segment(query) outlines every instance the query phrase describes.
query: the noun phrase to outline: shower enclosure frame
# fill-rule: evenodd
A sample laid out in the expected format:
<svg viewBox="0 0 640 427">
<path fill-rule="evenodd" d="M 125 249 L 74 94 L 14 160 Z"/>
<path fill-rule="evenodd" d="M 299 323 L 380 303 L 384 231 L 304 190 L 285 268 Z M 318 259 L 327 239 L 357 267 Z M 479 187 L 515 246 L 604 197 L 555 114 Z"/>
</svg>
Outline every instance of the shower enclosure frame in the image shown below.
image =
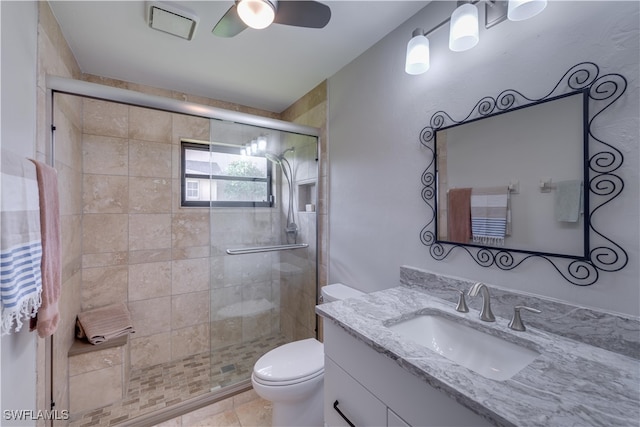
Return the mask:
<svg viewBox="0 0 640 427">
<path fill-rule="evenodd" d="M 78 96 L 180 114 L 209 119 L 215 119 L 303 135 L 317 138 L 318 159 L 320 156 L 320 129 L 281 120 L 184 101 L 177 100 L 115 87 L 89 82 L 56 76 L 47 75 L 46 80 L 46 138 L 45 144 L 48 165 L 55 165 L 55 138 L 53 98 L 55 93 Z M 136 426 L 153 425 L 222 400 L 250 388 L 250 379 L 231 386 L 219 392 L 209 392 L 178 405 L 178 408 L 169 408 L 124 422 L 122 426 Z M 53 338 L 45 341 L 45 397 L 53 404 L 53 375 L 52 371 L 53 353 Z M 316 287 L 318 282 L 318 272 L 316 268 Z M 316 231 L 318 225 L 316 217 Z M 318 331 L 316 326 L 316 336 Z"/>
</svg>

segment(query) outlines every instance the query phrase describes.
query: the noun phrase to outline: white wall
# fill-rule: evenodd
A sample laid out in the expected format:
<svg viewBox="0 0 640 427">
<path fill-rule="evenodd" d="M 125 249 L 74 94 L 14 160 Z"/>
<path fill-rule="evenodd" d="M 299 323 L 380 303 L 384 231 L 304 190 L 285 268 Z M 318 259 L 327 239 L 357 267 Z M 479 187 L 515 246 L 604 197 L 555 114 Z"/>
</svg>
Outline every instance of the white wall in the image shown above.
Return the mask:
<svg viewBox="0 0 640 427">
<path fill-rule="evenodd" d="M 36 153 L 36 122 L 37 18 L 38 14 L 36 2 L 15 2 L 1 1 L 0 5 L 1 23 L 1 104 L 0 145 L 3 152 L 7 150 L 21 156 L 34 158 Z M 28 333 L 28 324 L 18 333 L 5 336 L 1 340 L 0 364 L 1 368 L 0 425 L 33 425 L 35 421 L 20 422 L 4 420 L 4 410 L 36 410 L 36 333 Z"/>
<path fill-rule="evenodd" d="M 590 1 L 586 2 L 552 1 L 543 13 L 527 21 L 517 22 L 506 21 L 489 30 L 481 29 L 480 43 L 471 51 L 456 53 L 448 51 L 448 25 L 431 34 L 431 69 L 423 75 L 409 76 L 403 70 L 406 44 L 416 26 L 431 29 L 453 11 L 456 2 L 433 2 L 329 79 L 330 237 L 330 282 L 341 281 L 365 291 L 374 291 L 397 285 L 400 265 L 408 265 L 591 307 L 633 315 L 640 315 L 639 252 L 639 157 L 638 142 L 639 90 L 639 4 L 635 2 Z M 430 210 L 422 200 L 420 177 L 427 165 L 428 151 L 419 145 L 419 134 L 435 111 L 442 109 L 454 117 L 464 117 L 481 97 L 488 95 L 497 96 L 503 89 L 516 89 L 530 97 L 540 97 L 546 94 L 570 67 L 582 61 L 593 61 L 601 66 L 601 73 L 622 73 L 629 83 L 625 97 L 592 128 L 603 140 L 612 142 L 624 153 L 625 165 L 617 172 L 626 182 L 620 197 L 602 209 L 593 219 L 595 226 L 622 246 L 629 254 L 629 263 L 621 272 L 601 273 L 598 283 L 587 287 L 575 286 L 564 280 L 545 260 L 534 259 L 509 272 L 493 268 L 481 268 L 465 253 L 459 250 L 442 262 L 433 260 L 419 238 L 420 232 L 430 216 Z"/>
</svg>

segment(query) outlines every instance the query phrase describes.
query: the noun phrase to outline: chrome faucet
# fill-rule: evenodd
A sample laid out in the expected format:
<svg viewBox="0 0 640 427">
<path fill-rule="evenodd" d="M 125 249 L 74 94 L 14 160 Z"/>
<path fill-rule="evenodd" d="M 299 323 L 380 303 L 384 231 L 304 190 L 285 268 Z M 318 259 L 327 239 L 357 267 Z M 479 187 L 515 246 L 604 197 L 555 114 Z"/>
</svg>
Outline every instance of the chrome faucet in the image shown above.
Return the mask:
<svg viewBox="0 0 640 427">
<path fill-rule="evenodd" d="M 489 292 L 487 286 L 483 283 L 479 282 L 474 284 L 468 292 L 469 296 L 477 296 L 478 292 L 482 290 L 483 301 L 483 305 L 482 309 L 480 313 L 480 319 L 483 321 L 492 322 L 496 320 L 491 310 L 490 303 L 490 297 Z"/>
</svg>

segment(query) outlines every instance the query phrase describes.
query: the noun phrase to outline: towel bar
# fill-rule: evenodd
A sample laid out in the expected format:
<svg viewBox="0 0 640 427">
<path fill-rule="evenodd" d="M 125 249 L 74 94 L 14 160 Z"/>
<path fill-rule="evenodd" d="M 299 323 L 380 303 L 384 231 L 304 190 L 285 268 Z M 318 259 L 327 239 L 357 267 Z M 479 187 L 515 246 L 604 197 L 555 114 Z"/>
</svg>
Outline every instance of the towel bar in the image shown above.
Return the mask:
<svg viewBox="0 0 640 427">
<path fill-rule="evenodd" d="M 308 244 L 304 243 L 302 244 L 295 244 L 279 245 L 265 246 L 244 248 L 234 249 L 227 249 L 226 253 L 230 255 L 236 255 L 267 252 L 274 251 L 280 251 L 307 248 Z"/>
</svg>

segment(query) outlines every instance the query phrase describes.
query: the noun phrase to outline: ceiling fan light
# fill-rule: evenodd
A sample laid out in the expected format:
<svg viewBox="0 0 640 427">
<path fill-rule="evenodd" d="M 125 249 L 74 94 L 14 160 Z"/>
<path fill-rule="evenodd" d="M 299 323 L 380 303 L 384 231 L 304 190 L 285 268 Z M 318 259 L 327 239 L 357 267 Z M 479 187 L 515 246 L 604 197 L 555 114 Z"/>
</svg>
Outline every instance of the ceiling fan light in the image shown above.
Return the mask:
<svg viewBox="0 0 640 427">
<path fill-rule="evenodd" d="M 458 7 L 451 16 L 449 44 L 450 50 L 458 52 L 467 50 L 472 48 L 478 43 L 479 39 L 478 10 L 476 6 L 470 3 L 466 3 Z"/>
<path fill-rule="evenodd" d="M 275 15 L 275 3 L 270 0 L 239 0 L 237 4 L 237 10 L 238 14 L 244 23 L 248 26 L 255 29 L 263 29 L 269 26 L 274 21 Z"/>
</svg>

